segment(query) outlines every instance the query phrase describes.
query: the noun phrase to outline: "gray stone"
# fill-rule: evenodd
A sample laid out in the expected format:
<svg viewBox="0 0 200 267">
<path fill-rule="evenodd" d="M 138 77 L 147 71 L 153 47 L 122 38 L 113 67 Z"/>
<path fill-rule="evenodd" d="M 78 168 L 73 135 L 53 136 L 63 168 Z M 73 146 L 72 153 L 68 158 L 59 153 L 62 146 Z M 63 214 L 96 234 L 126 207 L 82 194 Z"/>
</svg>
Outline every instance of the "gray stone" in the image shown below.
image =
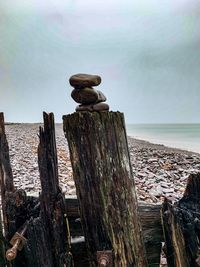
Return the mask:
<svg viewBox="0 0 200 267">
<path fill-rule="evenodd" d="M 162 186 L 158 185 L 156 188 L 157 194 L 157 196 L 161 196 L 163 192 L 163 190 Z"/>
<path fill-rule="evenodd" d="M 70 77 L 69 82 L 72 87 L 79 88 L 89 87 L 94 86 L 98 86 L 101 82 L 101 77 L 97 75 L 81 74 L 77 74 Z"/>
<path fill-rule="evenodd" d="M 69 190 L 68 189 L 68 194 L 71 195 L 76 195 L 76 189 L 74 188 Z"/>
<path fill-rule="evenodd" d="M 156 158 L 151 158 L 147 161 L 150 163 L 153 163 L 158 161 L 158 159 Z"/>
<path fill-rule="evenodd" d="M 156 189 L 152 189 L 149 191 L 149 195 L 156 197 L 158 197 L 163 193 L 161 192 L 156 190 Z"/>
<path fill-rule="evenodd" d="M 74 181 L 68 181 L 67 184 L 69 187 L 74 187 L 75 185 Z"/>
<path fill-rule="evenodd" d="M 173 193 L 174 192 L 174 188 L 164 188 L 163 191 L 165 193 Z"/>
<path fill-rule="evenodd" d="M 144 172 L 138 172 L 137 175 L 143 177 L 147 177 L 147 174 Z"/>
</svg>

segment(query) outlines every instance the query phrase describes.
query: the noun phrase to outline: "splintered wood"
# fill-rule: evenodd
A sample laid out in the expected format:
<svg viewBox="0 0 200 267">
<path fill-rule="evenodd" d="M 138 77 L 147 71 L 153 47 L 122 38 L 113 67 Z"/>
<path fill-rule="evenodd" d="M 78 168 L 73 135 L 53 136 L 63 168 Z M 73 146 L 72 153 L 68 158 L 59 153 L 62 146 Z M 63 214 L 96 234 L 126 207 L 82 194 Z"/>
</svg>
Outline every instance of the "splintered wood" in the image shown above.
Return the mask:
<svg viewBox="0 0 200 267">
<path fill-rule="evenodd" d="M 166 253 L 167 257 L 168 267 L 199 267 L 200 265 L 200 203 L 200 174 L 191 174 L 188 179 L 188 181 L 186 189 L 182 199 L 173 205 L 170 201 L 166 200 L 163 205 L 162 213 L 163 225 L 164 232 L 166 245 Z"/>
<path fill-rule="evenodd" d="M 136 191 L 131 167 L 123 114 L 118 112 L 111 112 L 104 111 L 100 112 L 79 112 L 63 117 L 64 123 L 64 131 L 68 141 L 73 171 L 80 207 L 81 217 L 87 245 L 89 249 L 91 262 L 91 266 L 97 266 L 97 251 L 113 251 L 113 266 L 118 267 L 132 266 L 139 267 L 144 267 L 148 266 L 144 243 L 141 233 L 141 227 L 138 212 L 138 205 L 136 197 Z"/>
</svg>

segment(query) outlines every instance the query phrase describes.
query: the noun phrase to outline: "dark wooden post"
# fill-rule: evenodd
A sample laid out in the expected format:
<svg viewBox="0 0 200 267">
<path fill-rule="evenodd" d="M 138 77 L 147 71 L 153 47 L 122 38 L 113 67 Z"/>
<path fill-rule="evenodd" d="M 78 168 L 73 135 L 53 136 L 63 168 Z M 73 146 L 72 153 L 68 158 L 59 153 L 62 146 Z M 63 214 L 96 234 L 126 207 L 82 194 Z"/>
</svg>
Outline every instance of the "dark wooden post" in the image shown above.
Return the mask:
<svg viewBox="0 0 200 267">
<path fill-rule="evenodd" d="M 168 267 L 196 267 L 200 266 L 200 211 L 200 174 L 191 174 L 188 179 L 187 186 L 183 198 L 178 202 L 173 205 L 170 201 L 166 200 L 163 205 L 162 216 L 166 247 L 166 253 L 167 257 Z"/>
<path fill-rule="evenodd" d="M 0 213 L 0 267 L 4 267 L 6 266 L 5 257 L 5 249 L 4 240 L 2 227 L 1 212 Z"/>
<path fill-rule="evenodd" d="M 41 211 L 41 218 L 46 228 L 48 246 L 52 255 L 53 265 L 51 266 L 62 267 L 69 267 L 73 266 L 72 257 L 70 253 L 69 234 L 67 226 L 65 206 L 65 201 L 64 197 L 59 188 L 58 175 L 57 156 L 55 135 L 54 118 L 53 113 L 47 114 L 43 112 L 44 122 L 44 128 L 40 127 L 40 132 L 39 136 L 40 140 L 38 148 L 38 159 L 42 192 L 40 197 Z"/>
<path fill-rule="evenodd" d="M 6 202 L 9 194 L 13 192 L 14 190 L 13 177 L 11 165 L 10 163 L 9 150 L 8 144 L 5 132 L 4 117 L 4 115 L 1 111 L 0 116 L 0 166 L 1 196 L 2 206 L 3 216 L 4 228 L 6 236 L 8 235 L 9 229 L 9 223 L 7 211 L 7 206 Z"/>
<path fill-rule="evenodd" d="M 80 202 L 80 211 L 85 235 L 92 262 L 91 266 L 97 266 L 97 251 L 113 250 L 113 266 L 118 267 L 124 267 L 128 266 L 143 267 L 147 266 L 147 259 L 143 240 L 141 233 L 140 219 L 138 215 L 138 207 L 133 176 L 130 161 L 123 114 L 118 112 L 109 112 L 105 111 L 97 112 L 89 112 L 85 111 L 63 116 L 64 128 L 65 135 L 68 141 L 71 159 L 78 198 Z"/>
<path fill-rule="evenodd" d="M 142 229 L 146 250 L 148 262 L 148 266 L 151 267 L 159 267 L 160 265 L 160 259 L 162 246 L 162 242 L 164 241 L 162 228 L 160 212 L 161 212 L 161 205 L 158 204 L 142 203 L 139 202 L 139 204 L 138 208 L 141 220 Z"/>
<path fill-rule="evenodd" d="M 5 190 L 13 192 L 12 191 L 14 190 L 13 179 L 12 169 L 11 167 L 9 153 L 9 149 L 7 140 L 5 132 L 4 118 L 4 114 L 2 113 L 0 113 L 0 126 L 1 150 L 0 149 L 1 155 L 1 165 L 4 173 L 3 178 L 2 176 L 5 186 Z"/>
<path fill-rule="evenodd" d="M 5 132 L 4 117 L 3 113 L 0 113 L 0 169 L 1 191 L 2 210 L 3 218 L 3 222 L 6 242 L 4 251 L 10 248 L 8 244 L 15 233 L 18 229 L 18 227 L 22 225 L 26 219 L 25 220 L 26 214 L 25 216 L 24 210 L 26 198 L 26 193 L 22 190 L 17 191 L 14 188 L 13 179 L 13 175 L 10 161 L 9 152 L 9 148 Z M 6 266 L 19 266 L 21 267 L 26 266 L 26 261 L 23 252 L 20 252 L 17 259 L 11 263 L 8 260 Z M 18 264 L 20 260 L 20 265 Z"/>
<path fill-rule="evenodd" d="M 12 229 L 12 224 L 10 221 L 10 213 L 9 196 L 12 195 L 12 194 L 14 190 L 13 177 L 11 165 L 10 163 L 9 150 L 8 144 L 5 132 L 4 115 L 1 111 L 0 116 L 0 181 L 1 195 L 2 213 L 5 238 L 9 241 Z M 5 253 L 4 242 L 1 241 L 1 255 L 4 251 Z M 0 261 L 2 262 L 2 266 L 4 266 L 3 263 L 5 263 L 5 255 L 2 255 L 2 257 Z M 2 241 L 3 236 L 1 231 L 1 238 L 0 238 Z"/>
</svg>

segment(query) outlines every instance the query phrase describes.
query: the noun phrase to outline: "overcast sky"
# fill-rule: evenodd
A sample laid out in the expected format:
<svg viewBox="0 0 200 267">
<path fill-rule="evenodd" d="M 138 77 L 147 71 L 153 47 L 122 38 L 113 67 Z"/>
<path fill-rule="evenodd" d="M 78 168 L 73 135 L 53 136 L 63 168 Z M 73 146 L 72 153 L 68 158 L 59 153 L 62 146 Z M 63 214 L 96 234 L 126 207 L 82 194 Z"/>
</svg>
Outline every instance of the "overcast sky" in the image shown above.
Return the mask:
<svg viewBox="0 0 200 267">
<path fill-rule="evenodd" d="M 0 2 L 0 110 L 4 112 L 7 121 L 20 122 L 37 122 L 42 120 L 42 111 L 54 112 L 57 121 L 61 122 L 63 114 L 73 113 L 76 105 L 70 97 L 71 89 L 67 79 L 74 73 L 88 73 L 101 75 L 102 83 L 98 89 L 103 91 L 107 97 L 111 110 L 124 112 L 127 123 L 167 123 L 200 122 L 200 29 L 200 5 L 198 0 L 83 0 L 47 0 L 40 1 L 36 0 L 8 0 Z"/>
</svg>

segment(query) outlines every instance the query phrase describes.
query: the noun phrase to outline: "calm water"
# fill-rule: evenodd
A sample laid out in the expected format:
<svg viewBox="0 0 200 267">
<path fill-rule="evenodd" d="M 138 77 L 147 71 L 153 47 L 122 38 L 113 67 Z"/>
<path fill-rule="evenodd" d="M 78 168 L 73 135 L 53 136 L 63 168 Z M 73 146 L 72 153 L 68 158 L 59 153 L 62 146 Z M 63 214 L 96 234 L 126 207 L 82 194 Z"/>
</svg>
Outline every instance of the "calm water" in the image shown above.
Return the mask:
<svg viewBox="0 0 200 267">
<path fill-rule="evenodd" d="M 163 144 L 168 146 L 173 147 L 184 149 L 200 153 L 200 124 L 128 124 L 127 127 L 127 133 L 128 135 L 136 138 L 146 140 L 158 144 Z"/>
</svg>

